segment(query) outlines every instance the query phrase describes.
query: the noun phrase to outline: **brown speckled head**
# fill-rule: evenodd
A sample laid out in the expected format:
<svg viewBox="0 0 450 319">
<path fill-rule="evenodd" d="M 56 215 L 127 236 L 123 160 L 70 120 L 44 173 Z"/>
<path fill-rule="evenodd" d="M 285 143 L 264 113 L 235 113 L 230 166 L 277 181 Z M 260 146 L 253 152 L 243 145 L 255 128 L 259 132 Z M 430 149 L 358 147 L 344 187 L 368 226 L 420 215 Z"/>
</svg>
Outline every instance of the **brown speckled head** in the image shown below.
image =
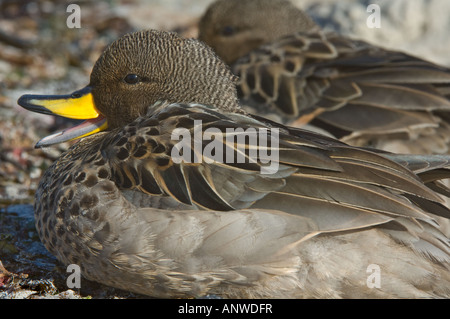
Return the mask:
<svg viewBox="0 0 450 319">
<path fill-rule="evenodd" d="M 240 57 L 263 44 L 298 31 L 307 31 L 317 27 L 310 17 L 290 2 L 286 0 L 220 0 L 213 3 L 208 9 L 202 18 L 199 24 L 199 39 L 210 45 L 224 61 L 230 64 Z"/>
<path fill-rule="evenodd" d="M 238 109 L 234 84 L 235 78 L 224 63 L 215 54 L 210 48 L 193 39 L 184 39 L 172 33 L 149 30 L 129 34 L 117 40 L 108 47 L 96 63 L 91 74 L 90 84 L 94 101 L 97 109 L 105 116 L 111 129 L 123 126 L 146 112 L 148 107 L 157 101 L 164 100 L 170 102 L 200 103 L 228 110 Z"/>
</svg>

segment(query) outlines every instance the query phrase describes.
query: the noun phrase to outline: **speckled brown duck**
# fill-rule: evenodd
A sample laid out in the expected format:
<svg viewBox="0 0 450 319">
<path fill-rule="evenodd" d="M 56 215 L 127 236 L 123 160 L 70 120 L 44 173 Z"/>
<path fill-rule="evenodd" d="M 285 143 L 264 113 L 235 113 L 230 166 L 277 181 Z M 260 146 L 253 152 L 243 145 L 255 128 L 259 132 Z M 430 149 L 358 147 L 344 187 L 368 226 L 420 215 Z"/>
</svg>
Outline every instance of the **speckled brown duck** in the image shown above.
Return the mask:
<svg viewBox="0 0 450 319">
<path fill-rule="evenodd" d="M 450 239 L 441 232 L 438 219 L 449 219 L 450 213 L 436 192 L 424 184 L 422 180 L 434 187 L 448 163 L 447 156 L 399 159 L 392 153 L 389 158 L 318 134 L 286 126 L 247 114 L 241 110 L 236 96 L 235 77 L 211 49 L 195 39 L 183 39 L 172 33 L 157 31 L 141 31 L 124 36 L 109 46 L 95 64 L 88 87 L 65 96 L 23 95 L 18 103 L 31 111 L 87 119 L 82 125 L 40 140 L 40 147 L 83 136 L 47 170 L 38 187 L 35 206 L 36 227 L 45 246 L 64 264 L 78 264 L 86 278 L 108 285 L 156 297 L 195 297 L 213 294 L 227 298 L 254 298 L 450 297 Z M 202 123 L 200 130 L 207 138 L 202 139 L 200 156 L 194 145 L 190 152 L 199 155 L 199 161 L 181 162 L 174 159 L 172 152 L 179 141 L 172 136 L 176 128 L 195 134 L 200 119 Z M 250 139 L 229 141 L 221 137 L 252 128 L 268 134 L 267 139 L 278 136 L 277 143 L 255 145 Z M 243 153 L 246 161 L 226 160 L 222 162 L 204 152 L 213 138 L 224 148 Z M 261 171 L 268 163 L 263 151 L 269 147 L 280 156 L 275 159 L 278 169 L 269 173 Z M 374 287 L 368 283 L 372 265 L 378 266 L 382 286 Z M 250 148 L 258 149 L 257 158 L 250 157 Z M 406 167 L 416 170 L 420 177 Z"/>
<path fill-rule="evenodd" d="M 234 73 L 239 76 L 238 95 L 247 111 L 298 126 L 308 123 L 354 145 L 375 147 L 402 153 L 448 153 L 450 140 L 449 114 L 450 110 L 450 70 L 446 68 L 400 52 L 390 51 L 361 41 L 357 41 L 331 32 L 324 32 L 302 11 L 287 0 L 218 0 L 209 7 L 199 23 L 199 38 L 215 49 L 217 54 L 230 64 Z"/>
</svg>

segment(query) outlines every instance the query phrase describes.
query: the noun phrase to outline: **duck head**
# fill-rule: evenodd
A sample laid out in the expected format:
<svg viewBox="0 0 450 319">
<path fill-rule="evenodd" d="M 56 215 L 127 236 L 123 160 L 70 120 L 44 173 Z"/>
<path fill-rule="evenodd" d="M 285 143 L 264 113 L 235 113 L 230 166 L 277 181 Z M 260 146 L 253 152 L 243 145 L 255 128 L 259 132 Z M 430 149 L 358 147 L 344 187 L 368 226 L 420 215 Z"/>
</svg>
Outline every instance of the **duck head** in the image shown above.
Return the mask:
<svg viewBox="0 0 450 319">
<path fill-rule="evenodd" d="M 244 55 L 263 44 L 270 42 L 283 36 L 300 31 L 305 32 L 318 27 L 313 20 L 302 11 L 287 0 L 218 0 L 209 7 L 201 19 L 199 25 L 199 39 L 212 47 L 220 57 L 224 59 L 228 64 L 231 64 Z"/>
<path fill-rule="evenodd" d="M 174 33 L 151 30 L 145 30 L 125 35 L 108 46 L 93 67 L 89 85 L 82 89 L 67 95 L 24 95 L 18 100 L 18 104 L 27 109 L 36 112 L 61 116 L 74 119 L 86 119 L 83 123 L 73 128 L 49 136 L 41 140 L 35 147 L 47 146 L 87 136 L 100 131 L 122 127 L 147 113 L 149 107 L 159 101 L 212 105 L 223 110 L 234 111 L 239 109 L 236 95 L 235 78 L 224 63 L 220 60 L 210 48 L 194 39 L 183 39 Z"/>
</svg>

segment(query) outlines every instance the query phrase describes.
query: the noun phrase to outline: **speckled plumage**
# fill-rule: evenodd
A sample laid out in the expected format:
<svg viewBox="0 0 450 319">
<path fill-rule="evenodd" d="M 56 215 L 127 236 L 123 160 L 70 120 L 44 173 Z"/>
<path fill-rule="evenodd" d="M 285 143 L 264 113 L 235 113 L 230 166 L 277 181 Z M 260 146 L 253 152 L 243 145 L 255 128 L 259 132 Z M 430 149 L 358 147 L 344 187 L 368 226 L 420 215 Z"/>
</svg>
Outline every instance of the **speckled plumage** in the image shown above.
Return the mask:
<svg viewBox="0 0 450 319">
<path fill-rule="evenodd" d="M 251 0 L 247 1 L 231 0 L 218 0 L 209 7 L 199 23 L 199 38 L 210 46 L 231 66 L 234 73 L 239 76 L 238 92 L 241 103 L 247 111 L 297 126 L 302 126 L 308 123 L 318 130 L 322 129 L 350 144 L 360 146 L 369 146 L 397 152 L 418 154 L 449 153 L 450 73 L 449 69 L 400 52 L 395 52 L 333 33 L 323 31 L 302 11 L 286 0 Z"/>
<path fill-rule="evenodd" d="M 94 68 L 90 83 L 96 106 L 112 125 L 109 130 L 84 138 L 65 153 L 46 171 L 36 194 L 36 227 L 45 246 L 64 264 L 77 263 L 86 278 L 112 286 L 157 297 L 195 297 L 210 294 L 234 298 L 315 298 L 390 297 L 450 297 L 450 242 L 435 220 L 449 218 L 450 214 L 437 193 L 423 184 L 422 180 L 432 186 L 447 173 L 448 157 L 397 158 L 394 153 L 388 158 L 370 151 L 349 146 L 336 140 L 314 133 L 284 126 L 240 111 L 234 92 L 234 79 L 226 66 L 206 47 L 195 40 L 184 40 L 173 34 L 156 31 L 141 31 L 117 40 L 99 60 Z M 202 131 L 215 127 L 223 137 L 227 128 L 279 128 L 279 170 L 272 175 L 261 174 L 262 157 L 256 161 L 215 163 L 175 163 L 170 155 L 175 143 L 171 135 L 176 127 L 195 131 L 194 119 L 203 123 Z M 380 266 L 382 279 L 381 288 L 368 288 L 367 269 L 372 263 Z M 180 64 L 165 64 L 166 58 L 180 47 L 185 48 Z M 131 71 L 151 81 L 125 85 L 123 80 Z M 210 63 L 201 68 L 196 67 L 199 58 Z M 224 147 L 237 149 L 238 143 L 223 143 Z M 136 49 L 147 59 L 136 59 Z M 420 177 L 409 170 L 408 165 L 424 176 Z M 184 89 L 191 86 L 198 94 Z M 113 69 L 106 67 L 114 63 L 118 66 Z"/>
</svg>

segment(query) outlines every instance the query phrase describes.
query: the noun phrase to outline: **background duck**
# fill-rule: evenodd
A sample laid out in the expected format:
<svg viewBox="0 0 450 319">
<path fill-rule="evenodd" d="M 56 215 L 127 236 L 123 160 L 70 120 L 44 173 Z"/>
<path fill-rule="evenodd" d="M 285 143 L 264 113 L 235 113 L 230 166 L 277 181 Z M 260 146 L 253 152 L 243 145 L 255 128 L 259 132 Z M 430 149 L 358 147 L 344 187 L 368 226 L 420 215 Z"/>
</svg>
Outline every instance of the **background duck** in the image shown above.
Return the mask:
<svg viewBox="0 0 450 319">
<path fill-rule="evenodd" d="M 311 18 L 287 0 L 260 0 L 238 1 L 219 0 L 210 5 L 199 23 L 199 38 L 210 46 L 231 66 L 234 73 L 239 76 L 238 94 L 242 104 L 250 112 L 264 115 L 291 125 L 302 126 L 309 123 L 353 145 L 373 147 L 403 153 L 448 153 L 450 131 L 448 122 L 450 106 L 450 73 L 448 69 L 404 53 L 386 50 L 362 41 L 353 40 L 335 33 L 321 31 Z"/>
<path fill-rule="evenodd" d="M 214 294 L 224 297 L 310 298 L 391 297 L 450 297 L 450 239 L 440 231 L 434 215 L 449 219 L 449 209 L 444 206 L 440 197 L 407 168 L 378 154 L 348 145 L 327 137 L 247 115 L 240 107 L 236 96 L 235 77 L 210 48 L 193 39 L 183 39 L 174 34 L 160 31 L 141 31 L 124 36 L 110 45 L 95 63 L 88 87 L 65 96 L 24 95 L 19 100 L 19 104 L 33 111 L 88 119 L 84 124 L 43 139 L 39 145 L 49 145 L 79 136 L 86 136 L 64 153 L 46 172 L 37 190 L 35 207 L 36 227 L 45 246 L 64 264 L 77 263 L 86 278 L 112 286 L 157 297 L 182 297 Z M 202 120 L 202 129 L 217 128 L 224 136 L 229 128 L 279 129 L 279 170 L 272 174 L 262 174 L 263 158 L 243 163 L 225 162 L 175 163 L 171 156 L 175 141 L 171 135 L 176 127 L 195 131 L 195 120 Z M 379 289 L 367 286 L 367 268 L 374 263 L 380 267 L 383 282 Z M 222 145 L 236 150 L 238 143 Z M 245 149 L 256 146 L 245 143 Z"/>
</svg>

